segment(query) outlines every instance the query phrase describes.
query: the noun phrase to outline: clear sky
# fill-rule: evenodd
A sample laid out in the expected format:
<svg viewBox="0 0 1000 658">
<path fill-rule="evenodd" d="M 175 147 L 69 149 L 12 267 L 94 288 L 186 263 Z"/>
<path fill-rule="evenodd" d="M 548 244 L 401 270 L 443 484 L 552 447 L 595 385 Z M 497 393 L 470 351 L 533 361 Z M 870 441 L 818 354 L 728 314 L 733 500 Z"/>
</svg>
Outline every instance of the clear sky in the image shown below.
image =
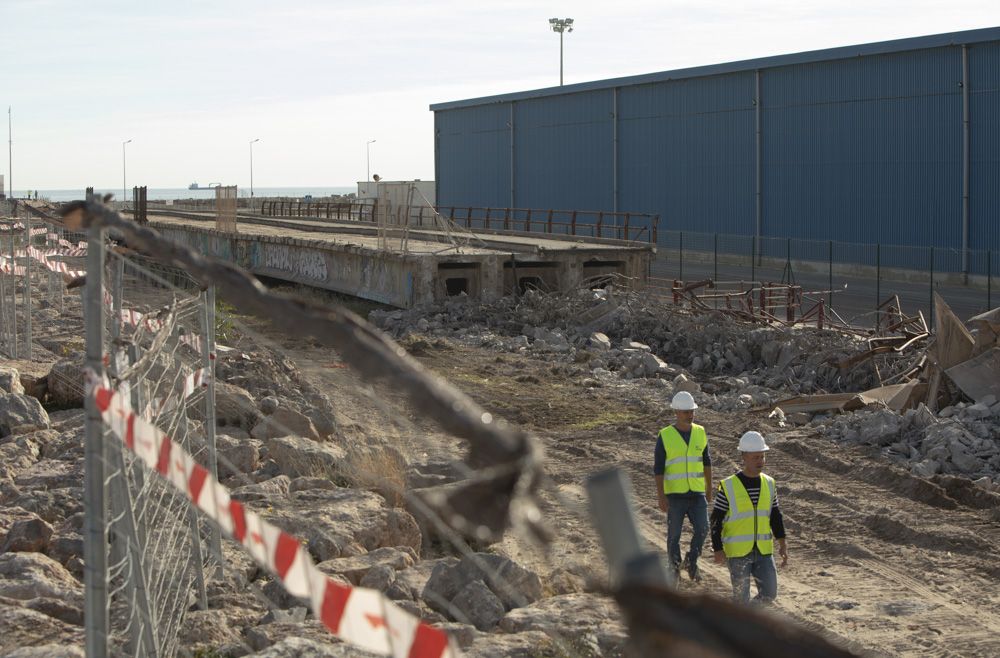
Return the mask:
<svg viewBox="0 0 1000 658">
<path fill-rule="evenodd" d="M 254 138 L 254 186 L 345 186 L 366 178 L 366 142 L 371 139 L 371 171 L 388 179 L 433 178 L 433 103 L 558 85 L 559 37 L 547 26 L 549 17 L 573 17 L 576 29 L 565 37 L 566 84 L 800 51 L 1000 25 L 1000 3 L 996 0 L 821 1 L 817 0 L 639 0 L 556 2 L 535 1 L 243 0 L 145 2 L 141 0 L 0 0 L 0 108 L 13 107 L 13 180 L 17 190 L 122 186 L 122 142 L 127 140 L 128 186 L 183 187 L 192 182 L 249 185 L 249 141 Z M 9 175 L 6 149 L 0 149 L 0 172 Z"/>
</svg>

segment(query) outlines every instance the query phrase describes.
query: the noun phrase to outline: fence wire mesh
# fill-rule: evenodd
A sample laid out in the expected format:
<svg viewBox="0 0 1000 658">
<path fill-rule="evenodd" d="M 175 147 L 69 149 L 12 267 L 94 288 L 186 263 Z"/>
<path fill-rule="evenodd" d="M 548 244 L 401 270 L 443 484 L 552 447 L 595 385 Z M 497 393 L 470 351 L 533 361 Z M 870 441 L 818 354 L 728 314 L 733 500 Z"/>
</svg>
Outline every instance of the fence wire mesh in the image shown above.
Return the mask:
<svg viewBox="0 0 1000 658">
<path fill-rule="evenodd" d="M 834 309 L 847 323 L 870 327 L 877 307 L 890 295 L 897 294 L 906 312 L 913 314 L 919 311 L 931 322 L 934 314 L 933 293 L 940 293 L 960 317 L 968 317 L 992 308 L 996 300 L 995 287 L 999 281 L 1000 250 L 971 250 L 964 252 L 958 249 L 763 237 L 682 231 L 660 231 L 658 251 L 650 266 L 651 287 L 667 292 L 675 280 L 689 282 L 711 279 L 721 288 L 742 291 L 758 289 L 771 283 L 799 285 L 812 301 L 825 300 L 828 309 Z"/>
</svg>

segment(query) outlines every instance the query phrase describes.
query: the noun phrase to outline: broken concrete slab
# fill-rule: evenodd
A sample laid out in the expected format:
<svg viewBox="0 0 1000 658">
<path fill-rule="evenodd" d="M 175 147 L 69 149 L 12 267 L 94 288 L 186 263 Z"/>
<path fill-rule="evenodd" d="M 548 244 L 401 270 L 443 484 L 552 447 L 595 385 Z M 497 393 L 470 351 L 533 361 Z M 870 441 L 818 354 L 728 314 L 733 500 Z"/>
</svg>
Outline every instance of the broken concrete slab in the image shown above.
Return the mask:
<svg viewBox="0 0 1000 658">
<path fill-rule="evenodd" d="M 946 373 L 961 391 L 972 400 L 979 400 L 990 395 L 1000 396 L 1000 348 L 995 347 L 979 355 L 945 370 Z"/>
<path fill-rule="evenodd" d="M 867 404 L 885 404 L 888 408 L 897 412 L 901 412 L 914 407 L 923 399 L 927 391 L 927 385 L 915 380 L 906 383 L 883 386 L 866 391 L 860 394 L 862 400 Z"/>
<path fill-rule="evenodd" d="M 780 408 L 787 416 L 796 413 L 813 413 L 835 411 L 850 411 L 863 408 L 866 404 L 858 393 L 840 393 L 838 394 L 822 394 L 799 396 L 778 401 L 774 404 L 772 408 Z"/>
<path fill-rule="evenodd" d="M 933 349 L 940 367 L 946 370 L 969 359 L 972 355 L 975 340 L 962 321 L 953 313 L 948 305 L 936 291 L 934 297 L 937 321 L 937 335 L 933 345 Z"/>
</svg>

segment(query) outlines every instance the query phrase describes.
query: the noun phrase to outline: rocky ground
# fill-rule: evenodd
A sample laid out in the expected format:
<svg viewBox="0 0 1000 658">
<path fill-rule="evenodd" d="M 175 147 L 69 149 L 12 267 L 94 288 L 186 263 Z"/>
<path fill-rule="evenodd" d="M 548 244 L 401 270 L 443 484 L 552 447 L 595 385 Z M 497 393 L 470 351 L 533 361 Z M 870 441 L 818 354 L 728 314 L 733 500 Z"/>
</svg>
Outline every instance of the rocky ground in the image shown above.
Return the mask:
<svg viewBox="0 0 1000 658">
<path fill-rule="evenodd" d="M 432 309 L 372 311 L 371 319 L 400 341 L 420 362 L 454 383 L 492 413 L 532 431 L 546 449 L 543 513 L 555 539 L 544 547 L 514 531 L 492 546 L 455 546 L 408 508 L 403 492 L 461 479 L 461 444 L 400 400 L 391 383 L 365 385 L 330 351 L 309 340 L 277 334 L 265 322 L 240 317 L 228 338 L 234 350 L 220 356 L 218 398 L 220 473 L 238 498 L 304 540 L 322 569 L 343 581 L 380 589 L 406 609 L 452 630 L 470 656 L 619 656 L 625 649 L 626 629 L 607 595 L 604 554 L 588 520 L 583 482 L 587 474 L 614 464 L 631 475 L 641 532 L 651 545 L 664 550 L 665 522 L 656 505 L 651 469 L 655 433 L 670 420 L 669 399 L 678 389 L 691 391 L 701 406 L 697 419 L 707 426 L 718 476 L 736 469 L 736 440 L 747 428 L 763 430 L 772 446 L 767 469 L 777 480 L 789 534 L 790 562 L 778 575 L 781 589 L 776 611 L 869 655 L 993 656 L 1000 652 L 998 583 L 1000 411 L 994 399 L 958 403 L 935 414 L 923 407 L 900 414 L 880 408 L 789 419 L 771 412 L 774 402 L 797 394 L 864 390 L 877 384 L 873 370 L 863 366 L 845 373 L 829 364 L 863 349 L 857 337 L 832 332 L 754 327 L 714 314 L 698 316 L 640 299 L 587 291 L 565 297 L 530 295 L 481 306 L 460 298 Z M 0 376 L 0 618 L 0 654 L 21 656 L 82 655 L 82 413 L 77 382 L 79 338 L 70 331 L 79 309 L 71 303 L 31 362 L 4 363 Z M 364 655 L 338 642 L 235 546 L 226 545 L 227 578 L 210 587 L 209 610 L 189 609 L 180 632 L 182 652 L 192 655 L 333 656 Z M 706 560 L 703 583 L 681 582 L 684 591 L 729 595 L 728 572 Z M 482 572 L 484 562 L 503 578 Z"/>
</svg>

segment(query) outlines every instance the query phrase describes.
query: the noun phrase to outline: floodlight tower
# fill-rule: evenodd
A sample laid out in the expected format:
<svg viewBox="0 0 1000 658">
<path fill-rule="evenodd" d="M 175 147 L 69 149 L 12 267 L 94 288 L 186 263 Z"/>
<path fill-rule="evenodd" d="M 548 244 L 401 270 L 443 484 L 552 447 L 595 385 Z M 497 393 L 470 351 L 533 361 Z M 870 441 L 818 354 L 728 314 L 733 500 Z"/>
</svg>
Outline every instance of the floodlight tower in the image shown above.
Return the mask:
<svg viewBox="0 0 1000 658">
<path fill-rule="evenodd" d="M 559 33 L 560 39 L 560 86 L 563 86 L 563 36 L 565 32 L 573 32 L 573 27 L 574 19 L 570 18 L 561 19 L 552 17 L 549 21 L 550 26 L 553 31 Z"/>
</svg>

